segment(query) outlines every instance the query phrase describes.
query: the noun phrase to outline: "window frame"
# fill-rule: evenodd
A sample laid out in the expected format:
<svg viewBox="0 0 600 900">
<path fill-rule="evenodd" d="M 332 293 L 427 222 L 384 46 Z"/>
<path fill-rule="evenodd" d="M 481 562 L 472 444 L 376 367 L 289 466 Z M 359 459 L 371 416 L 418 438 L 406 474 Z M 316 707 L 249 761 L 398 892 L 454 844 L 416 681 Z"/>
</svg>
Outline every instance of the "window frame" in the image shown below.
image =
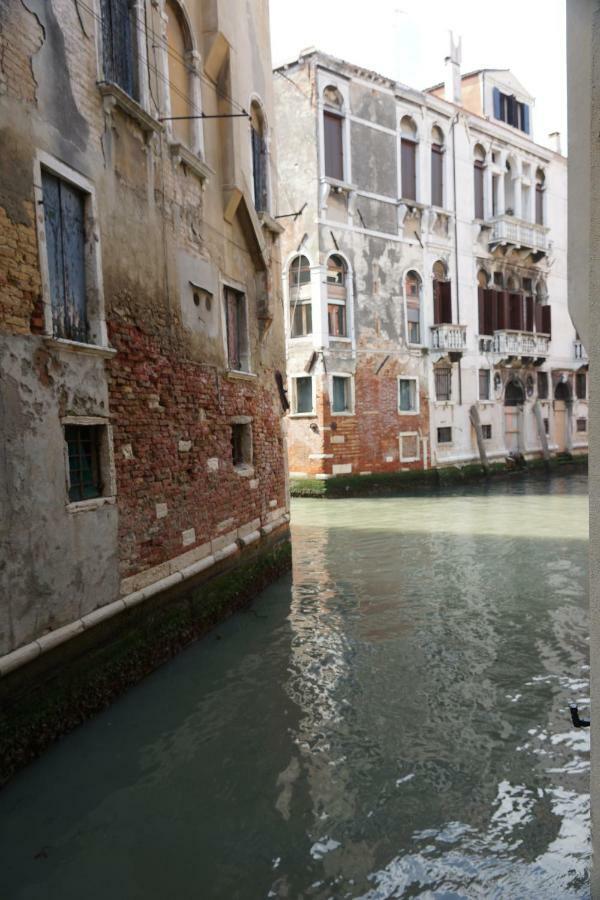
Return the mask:
<svg viewBox="0 0 600 900">
<path fill-rule="evenodd" d="M 397 403 L 398 413 L 403 416 L 408 415 L 420 415 L 420 403 L 419 380 L 417 376 L 398 375 L 397 380 Z M 411 382 L 415 385 L 414 390 L 414 395 L 415 403 L 414 408 L 407 410 L 401 408 L 401 381 Z"/>
<path fill-rule="evenodd" d="M 575 396 L 577 400 L 588 400 L 588 380 L 586 372 L 575 372 Z M 581 381 L 583 379 L 584 390 L 581 394 L 579 388 Z"/>
<path fill-rule="evenodd" d="M 229 372 L 239 375 L 253 375 L 252 368 L 252 359 L 249 324 L 250 317 L 249 302 L 248 296 L 243 286 L 229 281 L 222 281 L 222 310 L 224 343 L 226 366 Z M 238 351 L 241 365 L 246 358 L 247 368 L 234 368 L 230 357 L 229 336 L 228 292 L 236 294 L 244 300 L 244 326 L 243 333 L 238 330 L 238 336 L 242 333 L 245 340 L 245 348 L 238 347 Z"/>
<path fill-rule="evenodd" d="M 112 427 L 108 418 L 99 416 L 65 416 L 60 419 L 62 431 L 65 474 L 65 505 L 68 512 L 80 512 L 97 509 L 102 506 L 115 503 L 117 490 Z M 70 495 L 71 484 L 70 479 L 70 467 L 68 446 L 66 438 L 66 428 L 71 427 L 97 428 L 99 446 L 97 450 L 98 455 L 97 462 L 101 484 L 101 491 L 98 496 L 81 500 L 71 500 Z"/>
<path fill-rule="evenodd" d="M 33 184 L 36 213 L 36 225 L 44 318 L 44 334 L 49 340 L 66 349 L 79 349 L 85 352 L 112 355 L 116 352 L 109 346 L 105 310 L 102 263 L 101 232 L 98 220 L 96 191 L 91 181 L 44 151 L 38 150 L 34 160 Z M 44 211 L 44 196 L 42 184 L 42 172 L 43 168 L 58 179 L 65 181 L 84 195 L 84 248 L 85 300 L 88 331 L 86 342 L 72 340 L 55 335 L 54 330 L 46 229 Z"/>
<path fill-rule="evenodd" d="M 398 436 L 399 442 L 399 461 L 402 463 L 418 462 L 421 458 L 420 452 L 421 448 L 420 433 L 416 431 L 411 432 L 400 432 Z M 403 452 L 404 447 L 403 442 L 403 438 L 413 438 L 416 440 L 417 456 L 405 456 Z"/>
<path fill-rule="evenodd" d="M 333 416 L 355 416 L 355 396 L 354 377 L 352 374 L 341 372 L 332 372 L 329 376 L 329 386 L 330 414 Z M 334 392 L 333 387 L 335 378 L 340 378 L 345 379 L 348 384 L 347 397 L 348 409 L 341 411 L 336 411 L 333 404 L 334 398 Z"/>
<path fill-rule="evenodd" d="M 342 254 L 336 251 L 328 254 L 325 264 L 325 278 L 327 309 L 327 329 L 329 340 L 340 341 L 350 341 L 349 302 L 350 267 L 347 260 Z M 333 257 L 337 257 L 343 265 L 335 268 L 342 273 L 343 280 L 340 284 L 329 280 L 329 264 Z M 338 334 L 334 333 L 331 328 L 332 308 L 336 308 L 335 312 L 337 316 L 342 307 L 343 332 Z"/>
<path fill-rule="evenodd" d="M 291 409 L 289 414 L 291 418 L 314 418 L 316 415 L 316 388 L 315 379 L 312 375 L 304 373 L 305 374 L 297 374 L 289 376 L 291 383 Z M 311 383 L 311 410 L 306 412 L 298 411 L 298 403 L 297 382 L 301 379 L 310 379 Z"/>
<path fill-rule="evenodd" d="M 409 346 L 416 347 L 423 347 L 424 343 L 423 339 L 424 335 L 424 323 L 423 319 L 424 309 L 423 296 L 424 298 L 423 283 L 423 279 L 420 272 L 416 269 L 412 268 L 405 271 L 402 282 L 404 299 L 404 311 L 406 342 Z M 407 290 L 407 279 L 412 273 L 416 276 L 418 284 L 418 310 L 419 316 L 418 321 L 419 337 L 419 341 L 415 342 L 411 340 L 410 329 L 410 325 L 415 323 L 408 319 L 408 310 L 410 305 L 415 306 L 409 302 L 409 296 Z"/>
<path fill-rule="evenodd" d="M 478 368 L 478 398 L 479 402 L 491 402 L 492 398 L 491 394 L 492 390 L 491 368 Z M 487 374 L 487 396 L 482 396 L 481 388 L 482 386 L 482 374 Z"/>
<path fill-rule="evenodd" d="M 586 417 L 580 416 L 576 418 L 576 434 L 588 434 L 588 418 Z M 584 427 L 580 428 L 582 422 Z"/>
<path fill-rule="evenodd" d="M 287 318 L 288 322 L 287 333 L 289 340 L 302 340 L 311 339 L 314 333 L 312 274 L 312 264 L 306 253 L 293 253 L 288 261 L 284 271 L 284 283 L 287 294 Z M 304 282 L 299 281 L 297 287 L 290 284 L 293 272 L 292 265 L 295 260 L 303 258 L 307 260 L 308 266 L 298 266 L 298 273 L 308 271 L 309 275 L 308 280 Z M 293 334 L 295 315 L 298 305 L 301 309 L 301 317 L 304 324 L 306 317 L 306 307 L 310 312 L 310 329 L 300 334 Z M 297 297 L 292 308 L 293 292 L 298 291 Z M 302 296 L 304 291 L 308 296 Z"/>
<path fill-rule="evenodd" d="M 433 368 L 435 400 L 436 403 L 452 403 L 453 388 L 452 381 L 452 365 L 446 366 L 437 366 Z M 438 385 L 437 376 L 442 374 L 442 371 L 447 379 L 449 388 L 448 393 L 448 397 L 443 398 L 438 395 Z"/>
<path fill-rule="evenodd" d="M 436 427 L 436 445 L 451 445 L 454 443 L 453 438 L 453 426 L 442 425 Z M 440 440 L 440 431 L 445 431 L 449 432 L 449 440 Z"/>
<path fill-rule="evenodd" d="M 247 475 L 252 474 L 254 470 L 254 450 L 253 439 L 252 418 L 247 416 L 232 417 L 229 421 L 231 448 L 231 460 L 234 471 L 240 474 Z M 240 460 L 236 461 L 235 451 L 236 447 L 236 429 L 244 429 L 241 433 L 241 445 L 242 456 Z"/>
</svg>

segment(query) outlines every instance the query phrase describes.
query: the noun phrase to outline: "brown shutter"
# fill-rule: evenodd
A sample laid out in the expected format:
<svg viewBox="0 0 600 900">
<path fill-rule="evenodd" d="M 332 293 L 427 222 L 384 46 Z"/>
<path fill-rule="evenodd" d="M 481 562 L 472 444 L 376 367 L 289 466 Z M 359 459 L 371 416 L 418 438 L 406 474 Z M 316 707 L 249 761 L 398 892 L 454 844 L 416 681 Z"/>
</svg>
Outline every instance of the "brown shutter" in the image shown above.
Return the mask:
<svg viewBox="0 0 600 900">
<path fill-rule="evenodd" d="M 433 286 L 434 314 L 434 324 L 440 324 L 442 320 L 441 317 L 441 282 L 434 279 Z"/>
<path fill-rule="evenodd" d="M 330 112 L 324 111 L 324 135 L 325 157 L 325 176 L 342 181 L 344 177 L 343 150 L 343 136 L 342 132 L 343 124 L 343 118 Z"/>
<path fill-rule="evenodd" d="M 431 152 L 431 186 L 432 194 L 431 201 L 433 206 L 443 207 L 443 154 L 442 149 L 438 144 L 433 144 Z"/>
<path fill-rule="evenodd" d="M 491 335 L 497 328 L 497 307 L 496 298 L 497 292 L 491 289 L 486 289 L 484 292 L 485 310 L 484 323 L 484 334 Z"/>
<path fill-rule="evenodd" d="M 543 206 L 543 189 L 540 185 L 536 185 L 535 200 L 535 218 L 536 224 L 540 225 L 544 225 Z"/>
<path fill-rule="evenodd" d="M 478 324 L 479 334 L 486 334 L 490 333 L 485 330 L 485 294 L 486 292 L 484 288 L 478 286 Z"/>
<path fill-rule="evenodd" d="M 403 137 L 401 140 L 401 164 L 402 186 L 402 197 L 405 199 L 411 199 L 416 200 L 416 146 L 414 142 Z"/>
<path fill-rule="evenodd" d="M 546 305 L 541 307 L 542 313 L 541 318 L 542 328 L 542 332 L 551 336 L 552 332 L 551 315 L 551 305 Z"/>
<path fill-rule="evenodd" d="M 519 293 L 511 293 L 509 297 L 509 325 L 510 329 L 521 331 L 523 330 L 523 296 Z"/>
<path fill-rule="evenodd" d="M 239 346 L 238 311 L 237 308 L 237 297 L 234 291 L 227 289 L 226 294 L 227 326 L 227 339 L 229 366 L 235 370 L 239 370 L 241 365 Z"/>
<path fill-rule="evenodd" d="M 442 314 L 441 322 L 449 324 L 452 323 L 451 283 L 449 281 L 440 283 L 441 289 L 441 316 Z"/>
<path fill-rule="evenodd" d="M 509 293 L 506 291 L 497 291 L 497 326 L 498 330 L 506 330 L 509 326 Z"/>
<path fill-rule="evenodd" d="M 474 210 L 475 218 L 480 219 L 484 219 L 484 166 L 477 160 L 474 165 Z"/>
</svg>

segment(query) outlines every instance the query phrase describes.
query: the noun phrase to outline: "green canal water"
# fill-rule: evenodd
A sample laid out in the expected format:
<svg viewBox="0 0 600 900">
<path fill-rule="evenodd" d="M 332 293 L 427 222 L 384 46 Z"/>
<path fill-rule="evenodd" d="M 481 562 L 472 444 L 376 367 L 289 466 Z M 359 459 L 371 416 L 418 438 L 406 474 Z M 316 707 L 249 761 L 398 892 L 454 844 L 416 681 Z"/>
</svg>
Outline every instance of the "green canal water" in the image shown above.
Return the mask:
<svg viewBox="0 0 600 900">
<path fill-rule="evenodd" d="M 585 479 L 578 477 L 502 485 L 427 497 L 295 502 L 293 508 L 294 573 L 260 595 L 251 609 L 231 619 L 132 690 L 105 713 L 69 735 L 0 792 L 0 899 L 8 900 L 181 900 L 297 898 L 583 898 L 589 896 L 588 733 L 571 729 L 566 703 L 575 698 L 588 712 L 587 495 Z"/>
</svg>

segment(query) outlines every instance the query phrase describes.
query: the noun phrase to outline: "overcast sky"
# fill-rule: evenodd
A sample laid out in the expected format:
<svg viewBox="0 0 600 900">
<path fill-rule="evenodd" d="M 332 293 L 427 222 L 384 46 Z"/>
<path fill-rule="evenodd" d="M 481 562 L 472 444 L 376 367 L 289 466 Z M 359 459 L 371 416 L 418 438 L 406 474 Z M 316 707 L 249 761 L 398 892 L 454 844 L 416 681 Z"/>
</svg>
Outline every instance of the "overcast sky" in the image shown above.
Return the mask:
<svg viewBox="0 0 600 900">
<path fill-rule="evenodd" d="M 462 37 L 462 72 L 480 68 L 509 68 L 536 99 L 534 114 L 534 137 L 541 143 L 548 143 L 547 134 L 559 130 L 563 137 L 563 153 L 566 149 L 566 89 L 565 0 L 505 0 L 500 4 L 475 3 L 470 0 L 340 0 L 304 0 L 299 4 L 286 0 L 270 0 L 273 62 L 274 66 L 296 59 L 301 49 L 311 46 L 396 79 L 412 87 L 423 88 L 444 80 L 444 60 L 449 48 L 448 29 Z"/>
</svg>

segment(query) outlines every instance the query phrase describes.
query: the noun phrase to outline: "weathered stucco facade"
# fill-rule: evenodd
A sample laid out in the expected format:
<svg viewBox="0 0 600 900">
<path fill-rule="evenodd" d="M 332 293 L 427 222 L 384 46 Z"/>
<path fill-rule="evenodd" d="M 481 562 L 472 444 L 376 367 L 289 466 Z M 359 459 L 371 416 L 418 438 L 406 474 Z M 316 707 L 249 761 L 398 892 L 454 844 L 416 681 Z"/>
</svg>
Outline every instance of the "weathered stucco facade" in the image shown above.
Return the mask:
<svg viewBox="0 0 600 900">
<path fill-rule="evenodd" d="M 288 362 L 290 475 L 324 477 L 460 464 L 507 457 L 585 451 L 587 444 L 587 358 L 571 324 L 567 304 L 566 231 L 566 160 L 561 154 L 535 144 L 530 137 L 533 100 L 508 70 L 484 70 L 460 78 L 460 47 L 452 47 L 446 84 L 421 93 L 376 74 L 312 50 L 275 73 L 281 208 L 299 214 L 287 220 L 283 246 L 283 280 Z M 514 101 L 514 125 L 500 119 L 506 113 L 494 106 L 502 96 Z"/>
<path fill-rule="evenodd" d="M 185 588 L 227 558 L 242 565 L 246 550 L 287 531 L 288 513 L 282 402 L 274 373 L 285 368 L 278 227 L 271 215 L 276 178 L 271 152 L 272 92 L 267 1 L 253 0 L 241 6 L 231 0 L 138 0 L 133 4 L 116 0 L 1 0 L 0 5 L 0 363 L 1 455 L 0 673 L 7 673 L 65 639 L 168 588 Z"/>
</svg>

